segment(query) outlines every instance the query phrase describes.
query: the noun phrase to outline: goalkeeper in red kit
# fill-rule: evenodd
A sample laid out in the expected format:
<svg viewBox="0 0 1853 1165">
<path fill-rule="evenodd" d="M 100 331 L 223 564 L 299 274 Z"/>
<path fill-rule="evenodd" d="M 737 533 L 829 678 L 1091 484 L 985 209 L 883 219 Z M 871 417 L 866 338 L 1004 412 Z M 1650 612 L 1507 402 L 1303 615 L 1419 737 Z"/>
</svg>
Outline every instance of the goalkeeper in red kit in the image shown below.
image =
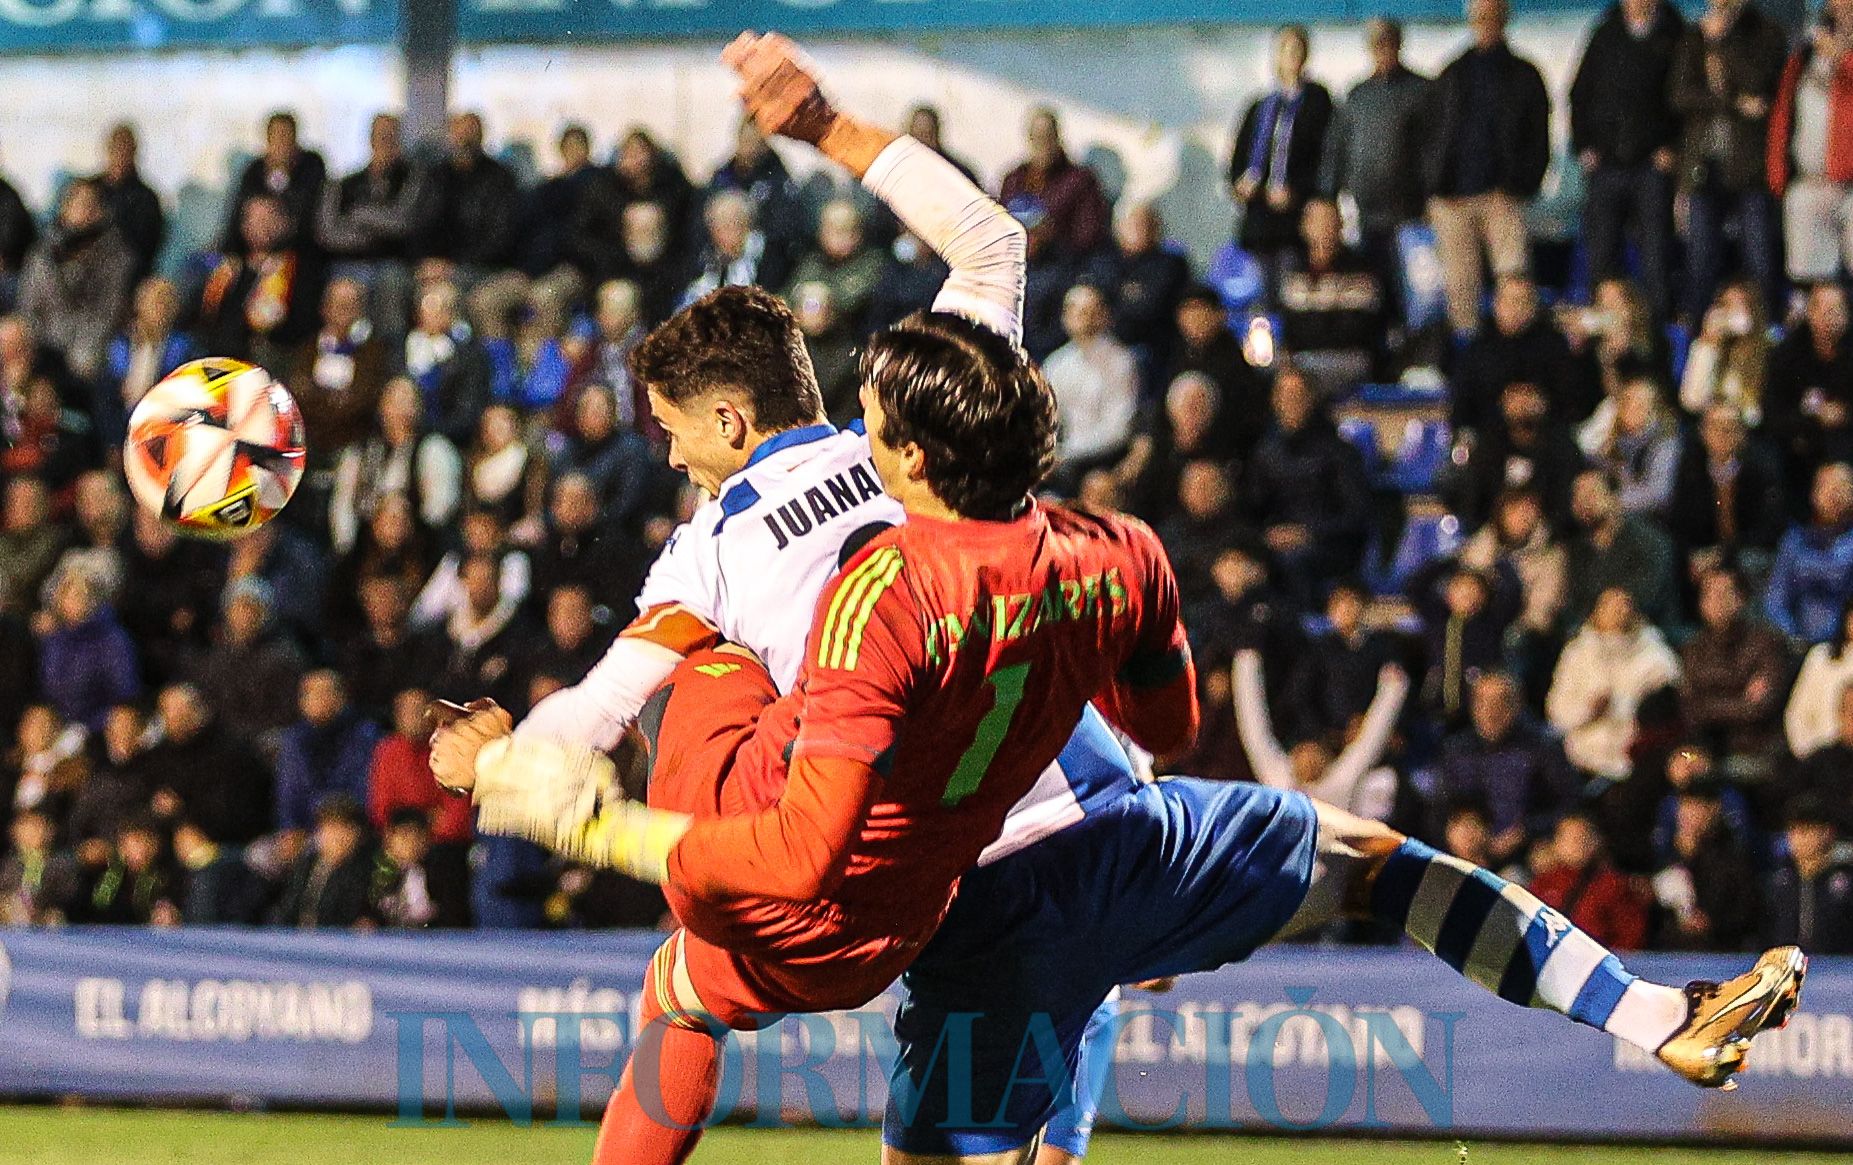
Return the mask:
<svg viewBox="0 0 1853 1165">
<path fill-rule="evenodd" d="M 1040 372 L 1016 343 L 962 316 L 928 311 L 871 338 L 862 358 L 864 416 L 877 475 L 909 517 L 854 553 L 817 601 L 799 682 L 783 700 L 756 659 L 729 647 L 692 653 L 640 721 L 653 744 L 649 806 L 609 805 L 562 848 L 661 882 L 682 928 L 654 959 L 644 1001 L 651 1027 L 607 1112 L 596 1160 L 638 1165 L 687 1159 L 718 1088 L 719 1025 L 752 1029 L 783 1013 L 855 1008 L 881 992 L 910 964 L 941 922 L 959 879 L 1000 834 L 1006 814 L 1062 752 L 1090 700 L 1126 734 L 1155 753 L 1176 750 L 1193 736 L 1198 715 L 1174 578 L 1156 537 L 1140 523 L 1043 506 L 1031 497 L 1053 464 L 1056 428 L 1054 396 Z M 822 98 L 788 41 L 747 36 L 728 50 L 761 126 L 854 156 L 862 136 L 872 158 L 893 137 L 837 114 Z M 676 409 L 657 407 L 678 458 Z"/>
</svg>

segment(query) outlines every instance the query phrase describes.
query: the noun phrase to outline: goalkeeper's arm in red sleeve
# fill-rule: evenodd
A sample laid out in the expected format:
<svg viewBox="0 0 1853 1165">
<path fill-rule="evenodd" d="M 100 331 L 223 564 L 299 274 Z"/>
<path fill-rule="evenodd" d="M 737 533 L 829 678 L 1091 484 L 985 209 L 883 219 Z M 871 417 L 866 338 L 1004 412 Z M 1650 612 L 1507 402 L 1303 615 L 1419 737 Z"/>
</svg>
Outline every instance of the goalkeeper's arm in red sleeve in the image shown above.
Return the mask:
<svg viewBox="0 0 1853 1165">
<path fill-rule="evenodd" d="M 1122 668 L 1095 702 L 1105 716 L 1143 749 L 1161 757 L 1183 751 L 1195 741 L 1200 719 L 1194 668 L 1180 614 L 1180 602 L 1175 576 L 1154 535 L 1144 532 L 1151 551 L 1138 569 L 1146 584 L 1135 616 L 1139 621 L 1135 644 Z"/>
<path fill-rule="evenodd" d="M 798 756 L 792 760 L 788 784 L 778 803 L 753 815 L 700 821 L 691 827 L 671 852 L 668 867 L 671 882 L 696 897 L 758 896 L 797 900 L 814 899 L 831 891 L 843 878 L 852 847 L 880 780 L 870 766 L 849 758 Z"/>
</svg>

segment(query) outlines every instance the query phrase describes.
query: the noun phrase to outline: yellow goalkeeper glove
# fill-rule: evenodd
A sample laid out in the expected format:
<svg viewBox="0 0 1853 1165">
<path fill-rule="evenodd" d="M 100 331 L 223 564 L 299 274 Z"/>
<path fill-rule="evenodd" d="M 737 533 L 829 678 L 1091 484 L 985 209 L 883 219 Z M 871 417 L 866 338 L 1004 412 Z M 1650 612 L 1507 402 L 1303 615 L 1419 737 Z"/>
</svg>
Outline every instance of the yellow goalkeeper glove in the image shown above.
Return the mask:
<svg viewBox="0 0 1853 1165">
<path fill-rule="evenodd" d="M 690 827 L 693 819 L 689 815 L 654 809 L 629 800 L 618 800 L 605 803 L 593 817 L 567 832 L 554 847 L 564 856 L 584 864 L 613 869 L 636 879 L 660 885 L 668 880 L 667 862 L 671 850 Z"/>
</svg>

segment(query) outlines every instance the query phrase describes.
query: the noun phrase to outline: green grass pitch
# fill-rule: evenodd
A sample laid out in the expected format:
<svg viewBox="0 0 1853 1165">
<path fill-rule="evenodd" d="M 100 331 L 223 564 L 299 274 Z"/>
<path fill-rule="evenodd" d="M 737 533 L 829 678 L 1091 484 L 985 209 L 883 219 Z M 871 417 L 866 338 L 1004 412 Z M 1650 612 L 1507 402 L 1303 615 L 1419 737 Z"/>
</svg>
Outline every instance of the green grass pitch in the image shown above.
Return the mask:
<svg viewBox="0 0 1853 1165">
<path fill-rule="evenodd" d="M 0 1107 L 0 1165 L 320 1165 L 473 1165 L 484 1162 L 529 1165 L 580 1165 L 590 1159 L 591 1129 L 520 1128 L 498 1121 L 476 1121 L 463 1128 L 394 1129 L 386 1116 L 260 1115 L 80 1108 Z M 1168 1137 L 1103 1134 L 1088 1160 L 1094 1165 L 1460 1165 L 1455 1142 L 1382 1142 L 1225 1136 Z M 1467 1165 L 1830 1165 L 1845 1165 L 1846 1156 L 1768 1151 L 1469 1143 Z M 879 1144 L 874 1131 L 828 1132 L 722 1128 L 710 1133 L 693 1160 L 700 1165 L 875 1165 Z"/>
</svg>

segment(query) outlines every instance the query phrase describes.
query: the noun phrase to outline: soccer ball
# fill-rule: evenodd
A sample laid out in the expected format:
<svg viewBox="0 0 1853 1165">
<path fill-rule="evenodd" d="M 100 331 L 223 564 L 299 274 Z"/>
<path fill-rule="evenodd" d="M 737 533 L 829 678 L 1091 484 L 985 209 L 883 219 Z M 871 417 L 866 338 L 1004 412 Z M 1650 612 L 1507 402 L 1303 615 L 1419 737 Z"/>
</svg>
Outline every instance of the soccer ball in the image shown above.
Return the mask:
<svg viewBox="0 0 1853 1165">
<path fill-rule="evenodd" d="M 290 499 L 302 476 L 305 454 L 303 421 L 296 400 L 262 368 L 237 360 L 214 357 L 183 364 L 151 388 L 131 413 L 124 457 L 125 475 L 138 502 L 184 533 L 204 538 L 231 539 L 252 531 L 274 517 Z"/>
</svg>

